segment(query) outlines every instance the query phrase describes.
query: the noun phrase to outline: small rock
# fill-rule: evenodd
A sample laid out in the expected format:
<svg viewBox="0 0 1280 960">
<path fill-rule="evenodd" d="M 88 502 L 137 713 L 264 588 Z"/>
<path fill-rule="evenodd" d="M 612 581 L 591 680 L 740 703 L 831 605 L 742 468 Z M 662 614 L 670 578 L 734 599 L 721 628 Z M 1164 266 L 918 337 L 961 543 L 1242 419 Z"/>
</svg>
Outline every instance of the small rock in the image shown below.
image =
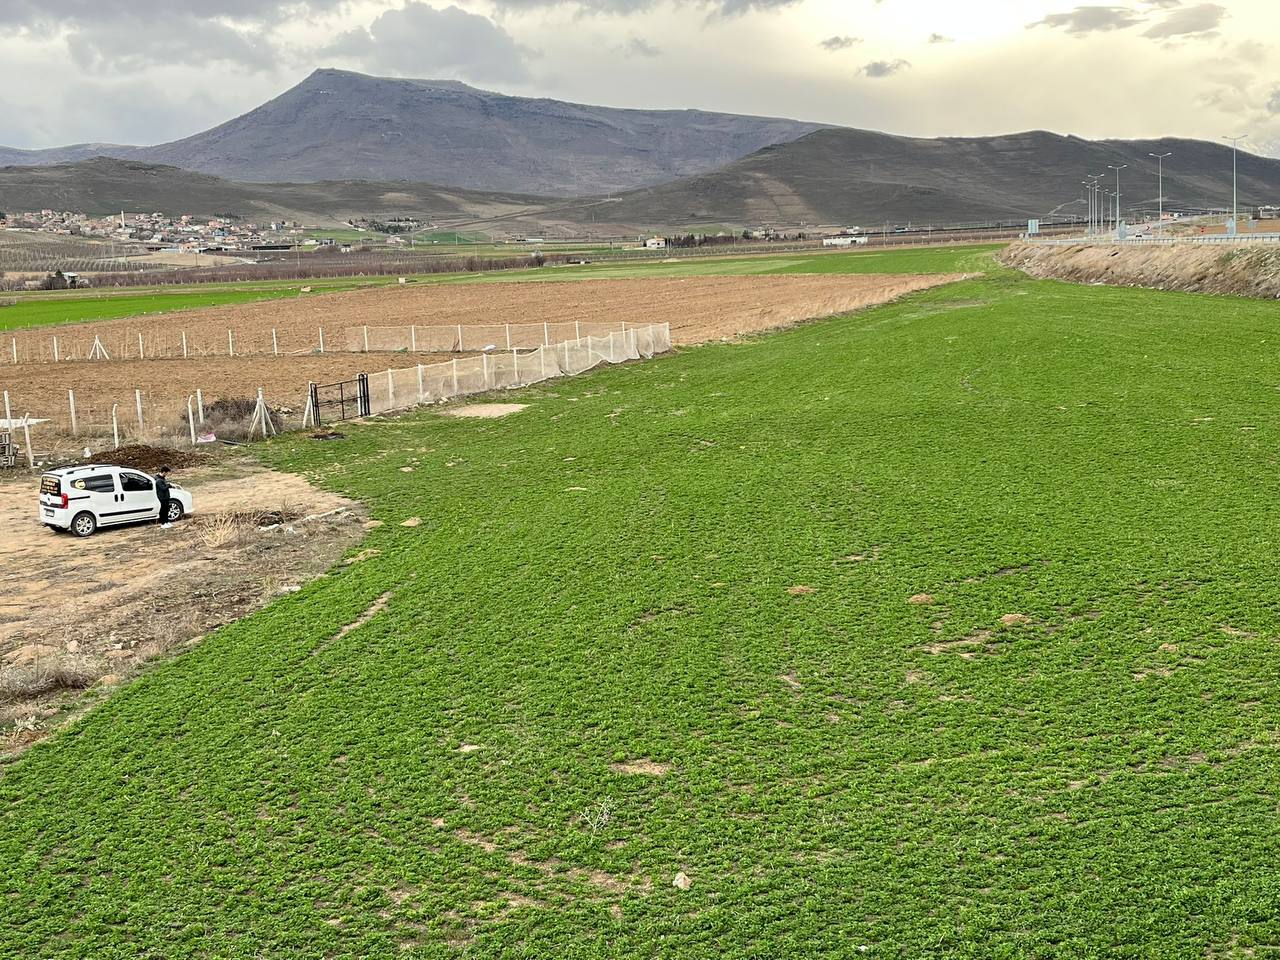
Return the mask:
<svg viewBox="0 0 1280 960">
<path fill-rule="evenodd" d="M 934 603 L 935 601 L 933 596 L 926 593 L 919 593 L 909 598 L 908 603 L 916 605 L 929 605 Z"/>
<path fill-rule="evenodd" d="M 673 881 L 673 886 L 678 889 L 685 891 L 689 890 L 692 885 L 692 880 L 682 871 L 677 873 Z"/>
<path fill-rule="evenodd" d="M 120 676 L 113 674 L 108 674 L 100 678 L 100 683 L 105 686 L 114 686 L 120 684 Z"/>
<path fill-rule="evenodd" d="M 73 654 L 78 653 L 80 648 L 80 641 L 72 640 L 67 643 L 66 648 L 67 652 Z"/>
<path fill-rule="evenodd" d="M 410 473 L 414 471 L 414 468 L 411 466 L 404 466 L 399 468 L 400 472 L 405 473 Z"/>
<path fill-rule="evenodd" d="M 422 523 L 421 518 L 417 517 L 411 517 L 401 522 L 401 527 L 417 527 Z"/>
<path fill-rule="evenodd" d="M 470 753 L 478 751 L 482 749 L 480 745 L 465 743 L 457 748 L 457 752 L 462 753 Z"/>
<path fill-rule="evenodd" d="M 787 588 L 787 593 L 793 596 L 807 595 L 816 593 L 816 589 L 805 585 L 795 585 Z"/>
<path fill-rule="evenodd" d="M 362 524 L 363 528 L 367 530 L 371 529 L 375 529 L 384 525 L 384 522 L 379 520 L 368 520 Z"/>
<path fill-rule="evenodd" d="M 1001 616 L 1001 623 L 1006 626 L 1023 625 L 1030 622 L 1030 617 L 1019 613 L 1011 613 Z"/>
</svg>

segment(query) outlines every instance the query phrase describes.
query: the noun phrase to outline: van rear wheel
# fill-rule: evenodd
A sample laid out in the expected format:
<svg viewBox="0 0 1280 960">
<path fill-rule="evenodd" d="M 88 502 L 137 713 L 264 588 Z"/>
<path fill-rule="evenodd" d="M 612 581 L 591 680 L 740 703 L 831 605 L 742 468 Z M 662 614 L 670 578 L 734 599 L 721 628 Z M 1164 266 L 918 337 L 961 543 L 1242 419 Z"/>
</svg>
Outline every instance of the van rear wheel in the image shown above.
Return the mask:
<svg viewBox="0 0 1280 960">
<path fill-rule="evenodd" d="M 81 512 L 75 516 L 70 525 L 70 530 L 75 536 L 83 538 L 91 536 L 96 531 L 97 523 L 96 519 L 93 514 L 86 512 Z"/>
</svg>

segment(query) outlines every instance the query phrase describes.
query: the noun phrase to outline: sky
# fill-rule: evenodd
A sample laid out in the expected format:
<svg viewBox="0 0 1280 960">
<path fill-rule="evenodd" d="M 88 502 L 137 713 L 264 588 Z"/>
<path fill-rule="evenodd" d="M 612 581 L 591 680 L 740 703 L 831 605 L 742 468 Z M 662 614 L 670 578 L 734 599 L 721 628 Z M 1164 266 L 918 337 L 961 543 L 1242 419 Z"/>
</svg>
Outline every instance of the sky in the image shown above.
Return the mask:
<svg viewBox="0 0 1280 960">
<path fill-rule="evenodd" d="M 1091 138 L 1179 136 L 1213 139 L 1245 133 L 1252 151 L 1280 157 L 1280 4 L 1275 0 L 1133 0 L 1081 5 L 1051 0 L 217 0 L 0 0 L 0 145 L 43 148 L 81 142 L 153 144 L 195 133 L 251 109 L 295 84 L 317 67 L 337 67 L 386 76 L 457 79 L 495 91 L 613 106 L 704 109 L 812 120 L 916 136 L 977 136 L 1039 128 Z"/>
</svg>

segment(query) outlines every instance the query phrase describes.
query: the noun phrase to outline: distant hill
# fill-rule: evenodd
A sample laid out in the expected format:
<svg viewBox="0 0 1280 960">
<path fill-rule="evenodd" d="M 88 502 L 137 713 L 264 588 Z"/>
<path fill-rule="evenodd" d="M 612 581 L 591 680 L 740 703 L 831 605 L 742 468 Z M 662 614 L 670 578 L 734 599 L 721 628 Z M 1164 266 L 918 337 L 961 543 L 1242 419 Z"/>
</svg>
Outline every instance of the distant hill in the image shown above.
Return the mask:
<svg viewBox="0 0 1280 960">
<path fill-rule="evenodd" d="M 771 144 L 796 138 L 819 128 L 820 124 L 689 110 L 627 110 L 511 96 L 484 91 L 453 81 L 380 78 L 324 68 L 276 98 L 243 115 L 197 135 L 157 146 L 96 148 L 92 153 L 175 166 L 244 182 L 306 182 L 357 179 L 427 182 L 466 189 L 575 196 L 623 190 L 709 171 Z M 87 155 L 76 147 L 11 157 L 7 162 L 29 164 L 85 159 Z M 5 161 L 7 148 L 0 148 L 0 161 Z"/>
<path fill-rule="evenodd" d="M 0 146 L 0 166 L 32 166 L 76 162 L 98 156 L 126 155 L 139 149 L 135 147 L 113 144 L 76 144 L 68 147 L 28 150 Z"/>
<path fill-rule="evenodd" d="M 1121 179 L 1123 206 L 1144 203 L 1153 208 L 1158 194 L 1156 161 L 1147 154 L 1172 152 L 1165 165 L 1165 194 L 1167 207 L 1228 207 L 1231 201 L 1231 150 L 1226 146 L 1194 140 L 1091 141 L 1039 131 L 995 137 L 919 139 L 834 127 L 818 131 L 793 142 L 770 146 L 716 171 L 564 209 L 565 219 L 595 218 L 618 223 L 661 224 L 847 223 L 868 226 L 884 222 L 949 223 L 1045 217 L 1057 208 L 1061 215 L 1081 214 L 1085 204 L 1070 202 L 1083 195 L 1082 180 L 1089 174 L 1103 173 L 1114 183 L 1108 165 L 1129 164 Z M 1241 206 L 1280 202 L 1280 161 L 1242 153 L 1239 158 Z"/>
<path fill-rule="evenodd" d="M 512 194 L 488 194 L 424 184 L 349 181 L 294 184 L 240 183 L 164 165 L 101 157 L 81 162 L 49 166 L 0 168 L 0 210 L 60 209 L 104 215 L 122 211 L 204 215 L 232 213 L 256 220 L 291 219 L 327 225 L 353 217 L 407 214 L 450 219 L 480 219 L 517 216 L 529 208 L 540 209 L 546 199 Z"/>
</svg>

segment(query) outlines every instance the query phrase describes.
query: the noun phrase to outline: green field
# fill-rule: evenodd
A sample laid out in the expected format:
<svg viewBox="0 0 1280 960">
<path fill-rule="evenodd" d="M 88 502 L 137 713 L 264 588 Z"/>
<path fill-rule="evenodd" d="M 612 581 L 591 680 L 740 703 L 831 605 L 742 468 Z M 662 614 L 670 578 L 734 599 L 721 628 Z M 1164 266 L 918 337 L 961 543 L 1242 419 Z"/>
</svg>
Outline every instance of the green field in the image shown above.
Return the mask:
<svg viewBox="0 0 1280 960">
<path fill-rule="evenodd" d="M 777 255 L 730 258 L 696 258 L 674 263 L 651 262 L 611 263 L 480 274 L 427 274 L 416 277 L 419 282 L 507 282 L 537 280 L 601 279 L 630 277 L 802 273 L 877 273 L 979 272 L 989 265 L 989 253 L 999 247 L 925 248 L 863 253 Z M 297 296 L 301 286 L 310 286 L 315 294 L 397 283 L 396 276 L 206 284 L 100 291 L 84 290 L 35 294 L 18 294 L 11 305 L 0 307 L 0 331 L 52 324 L 108 319 Z M 507 247 L 507 252 L 517 255 L 522 251 Z"/>
<path fill-rule="evenodd" d="M 1280 947 L 1279 648 L 1275 305 L 1260 302 L 1039 282 L 1001 271 L 879 308 L 736 344 L 710 345 L 521 392 L 528 410 L 500 421 L 453 420 L 428 412 L 351 428 L 343 442 L 287 437 L 260 448 L 266 460 L 364 500 L 385 525 L 367 534 L 369 554 L 162 664 L 5 770 L 0 781 L 0 955 L 17 957 L 1056 958 L 1269 956 Z M 382 599 L 387 607 L 353 632 L 339 633 Z M 662 775 L 622 771 L 646 760 Z"/>
</svg>

